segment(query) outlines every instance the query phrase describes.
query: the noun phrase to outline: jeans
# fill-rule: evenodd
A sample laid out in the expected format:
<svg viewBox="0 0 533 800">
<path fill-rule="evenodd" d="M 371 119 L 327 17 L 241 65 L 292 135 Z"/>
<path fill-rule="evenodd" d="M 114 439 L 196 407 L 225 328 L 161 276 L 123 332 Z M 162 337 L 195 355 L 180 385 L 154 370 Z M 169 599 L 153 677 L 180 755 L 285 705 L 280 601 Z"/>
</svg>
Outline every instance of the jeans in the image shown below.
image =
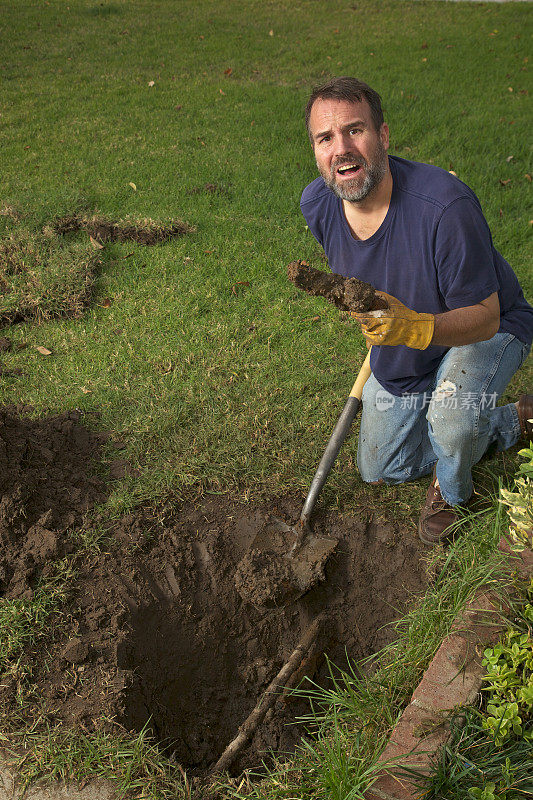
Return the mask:
<svg viewBox="0 0 533 800">
<path fill-rule="evenodd" d="M 358 448 L 358 466 L 363 480 L 369 482 L 382 481 L 389 484 L 401 483 L 430 473 L 435 465 L 441 493 L 448 505 L 459 505 L 468 501 L 473 491 L 471 469 L 482 457 L 490 445 L 495 444 L 498 450 L 504 450 L 517 443 L 521 434 L 517 410 L 514 403 L 497 407 L 495 403 L 528 354 L 530 348 L 509 333 L 498 333 L 488 341 L 451 348 L 444 356 L 426 392 L 395 396 L 384 390 L 372 374 L 363 389 L 363 408 Z"/>
</svg>

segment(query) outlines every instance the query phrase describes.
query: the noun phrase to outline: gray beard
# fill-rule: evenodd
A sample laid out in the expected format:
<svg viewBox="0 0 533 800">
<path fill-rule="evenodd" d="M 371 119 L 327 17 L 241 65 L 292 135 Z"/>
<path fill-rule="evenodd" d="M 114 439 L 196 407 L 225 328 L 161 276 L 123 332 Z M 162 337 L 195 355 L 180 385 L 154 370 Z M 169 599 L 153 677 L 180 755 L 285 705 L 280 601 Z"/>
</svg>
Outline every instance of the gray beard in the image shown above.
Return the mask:
<svg viewBox="0 0 533 800">
<path fill-rule="evenodd" d="M 341 185 L 337 183 L 335 178 L 336 172 L 336 167 L 333 168 L 331 173 L 321 173 L 325 183 L 340 199 L 352 202 L 359 202 L 365 199 L 383 179 L 386 173 L 386 169 L 387 161 L 386 152 L 383 148 L 382 153 L 382 158 L 369 164 L 366 162 L 362 165 L 366 170 L 366 176 L 362 184 L 358 184 L 357 179 L 345 182 Z"/>
</svg>

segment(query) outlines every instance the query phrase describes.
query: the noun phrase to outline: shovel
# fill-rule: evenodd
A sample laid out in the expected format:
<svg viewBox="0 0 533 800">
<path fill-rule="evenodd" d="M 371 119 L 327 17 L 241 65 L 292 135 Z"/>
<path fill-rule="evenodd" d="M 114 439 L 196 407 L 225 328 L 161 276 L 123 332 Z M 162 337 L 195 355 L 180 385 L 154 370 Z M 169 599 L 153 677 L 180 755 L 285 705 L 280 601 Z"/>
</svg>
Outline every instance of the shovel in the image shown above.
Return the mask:
<svg viewBox="0 0 533 800">
<path fill-rule="evenodd" d="M 360 406 L 363 387 L 370 374 L 370 348 L 331 436 L 313 479 L 298 521 L 293 527 L 273 516 L 256 535 L 248 551 L 238 565 L 235 577 L 235 585 L 241 597 L 258 608 L 280 606 L 301 596 L 319 581 L 324 579 L 324 565 L 337 546 L 337 539 L 315 535 L 310 528 L 310 520 L 315 504 Z"/>
</svg>

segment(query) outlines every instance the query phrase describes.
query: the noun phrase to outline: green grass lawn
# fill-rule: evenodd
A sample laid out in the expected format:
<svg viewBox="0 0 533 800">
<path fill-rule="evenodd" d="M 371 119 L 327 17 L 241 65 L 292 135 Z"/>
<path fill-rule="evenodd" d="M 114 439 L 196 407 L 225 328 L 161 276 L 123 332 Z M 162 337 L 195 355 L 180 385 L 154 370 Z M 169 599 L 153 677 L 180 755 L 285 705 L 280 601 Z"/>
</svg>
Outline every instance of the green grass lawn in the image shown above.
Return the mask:
<svg viewBox="0 0 533 800">
<path fill-rule="evenodd" d="M 355 75 L 381 92 L 394 154 L 454 170 L 479 195 L 497 245 L 517 272 L 530 302 L 533 298 L 530 213 L 526 207 L 533 171 L 526 143 L 529 121 L 531 11 L 527 3 L 456 3 L 383 0 L 224 0 L 114 0 L 53 0 L 41 3 L 4 0 L 0 17 L 0 149 L 2 156 L 0 235 L 5 241 L 33 241 L 55 269 L 33 270 L 28 295 L 46 300 L 46 317 L 70 308 L 75 317 L 34 318 L 0 329 L 16 345 L 4 354 L 0 404 L 22 403 L 39 413 L 78 408 L 101 415 L 91 423 L 125 441 L 127 457 L 138 472 L 114 483 L 107 510 L 116 515 L 140 502 L 156 506 L 164 498 L 181 498 L 205 491 L 230 493 L 244 500 L 306 490 L 364 356 L 365 344 L 356 324 L 342 319 L 334 308 L 295 289 L 286 278 L 285 265 L 298 257 L 322 266 L 321 253 L 298 210 L 301 191 L 317 174 L 303 123 L 303 106 L 312 87 L 334 75 Z M 495 534 L 481 530 L 443 562 L 450 579 L 438 580 L 419 610 L 405 620 L 405 638 L 383 674 L 387 692 L 372 687 L 339 722 L 335 703 L 324 713 L 340 735 L 318 740 L 318 754 L 274 773 L 266 784 L 225 787 L 226 797 L 347 798 L 375 754 L 376 746 L 469 592 L 492 575 L 483 559 Z M 426 482 L 400 487 L 364 487 L 356 471 L 354 436 L 345 446 L 320 502 L 350 510 L 363 504 L 395 518 L 417 517 Z M 95 250 L 84 230 L 49 240 L 41 232 L 58 218 L 98 214 L 113 220 L 184 220 L 196 230 L 154 246 L 115 241 Z M 89 750 L 115 754 L 91 774 L 120 772 L 116 755 L 124 755 L 124 780 L 131 789 L 131 750 L 119 742 L 95 744 L 78 738 L 77 765 L 90 763 Z M 506 453 L 477 472 L 494 488 L 494 474 L 514 474 L 515 455 Z M 531 359 L 508 387 L 507 400 L 531 385 Z M 357 719 L 382 713 L 359 747 L 352 735 Z M 83 299 L 75 308 L 50 288 L 58 277 Z M 57 748 L 41 758 L 54 776 L 76 774 L 57 762 Z M 176 796 L 173 788 L 146 790 L 145 797 Z M 20 272 L 17 291 L 25 298 L 29 286 Z M 16 634 L 22 642 L 33 619 L 28 617 Z M 3 308 L 12 309 L 14 296 L 5 295 Z"/>
<path fill-rule="evenodd" d="M 452 169 L 478 192 L 498 246 L 518 272 L 530 300 L 533 293 L 528 265 L 530 225 L 525 199 L 531 182 L 526 141 L 528 98 L 527 56 L 532 17 L 526 4 L 491 5 L 419 2 L 222 2 L 57 2 L 20 4 L 6 0 L 1 28 L 0 142 L 3 153 L 0 232 L 37 231 L 58 215 L 100 212 L 114 219 L 150 217 L 162 221 L 180 218 L 196 226 L 197 232 L 155 247 L 126 243 L 109 244 L 103 249 L 91 308 L 80 318 L 18 325 L 3 331 L 16 341 L 47 347 L 53 355 L 43 358 L 33 346 L 5 356 L 6 367 L 22 368 L 24 377 L 5 377 L 0 402 L 24 402 L 40 410 L 76 407 L 101 413 L 100 426 L 120 434 L 141 476 L 118 483 L 108 504 L 119 511 L 138 500 L 153 501 L 169 492 L 181 497 L 192 487 L 250 496 L 306 489 L 363 356 L 364 344 L 358 329 L 321 301 L 306 297 L 286 281 L 285 265 L 298 256 L 320 266 L 320 249 L 306 229 L 297 204 L 302 188 L 317 174 L 301 117 L 310 87 L 336 74 L 354 74 L 368 81 L 381 92 L 392 135 L 392 153 Z M 423 487 L 366 492 L 355 472 L 353 438 L 326 490 L 327 502 L 390 504 L 404 517 L 422 498 Z M 511 392 L 525 386 L 524 369 Z"/>
</svg>

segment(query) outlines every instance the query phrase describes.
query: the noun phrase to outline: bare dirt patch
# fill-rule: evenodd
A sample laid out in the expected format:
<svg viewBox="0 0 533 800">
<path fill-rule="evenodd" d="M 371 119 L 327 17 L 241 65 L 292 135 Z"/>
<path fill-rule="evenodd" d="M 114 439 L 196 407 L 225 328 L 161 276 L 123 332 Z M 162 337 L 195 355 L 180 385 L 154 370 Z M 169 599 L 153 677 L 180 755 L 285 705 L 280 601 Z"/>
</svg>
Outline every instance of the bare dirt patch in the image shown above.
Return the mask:
<svg viewBox="0 0 533 800">
<path fill-rule="evenodd" d="M 425 580 L 420 558 L 422 548 L 413 532 L 365 516 L 364 509 L 354 518 L 318 511 L 314 523 L 315 531 L 339 539 L 337 550 L 327 563 L 325 581 L 297 600 L 282 607 L 259 610 L 241 599 L 235 585 L 235 570 L 261 527 L 272 513 L 294 523 L 300 512 L 301 497 L 285 497 L 263 505 L 245 505 L 226 497 L 208 496 L 199 502 L 154 511 L 141 509 L 114 522 L 84 520 L 87 511 L 104 496 L 106 482 L 93 474 L 103 438 L 85 429 L 78 414 L 70 413 L 33 421 L 11 408 L 0 415 L 0 596 L 31 604 L 35 588 L 60 557 L 69 556 L 77 572 L 59 621 L 23 651 L 23 662 L 32 667 L 37 693 L 26 708 L 27 716 L 44 714 L 43 721 L 91 730 L 120 724 L 137 732 L 148 722 L 157 739 L 174 751 L 177 760 L 193 773 L 201 774 L 211 768 L 315 619 L 325 612 L 328 621 L 297 675 L 299 681 L 307 674 L 315 680 L 325 681 L 324 652 L 340 666 L 378 650 L 395 636 L 388 623 L 395 619 L 413 593 L 422 591 Z M 303 733 L 289 723 L 306 707 L 282 693 L 234 764 L 233 773 L 260 761 L 260 754 L 270 750 L 291 751 Z M 16 701 L 17 677 L 14 661 L 2 665 L 0 700 L 6 727 L 20 708 Z M 96 524 L 107 529 L 100 551 L 80 548 L 80 532 L 89 535 Z"/>
<path fill-rule="evenodd" d="M 61 236 L 82 230 L 86 231 L 95 240 L 102 243 L 113 242 L 126 242 L 130 241 L 145 245 L 153 245 L 193 232 L 196 228 L 181 220 L 174 220 L 167 224 L 160 223 L 150 219 L 130 219 L 114 221 L 102 215 L 71 214 L 55 219 L 42 230 L 46 235 Z"/>
</svg>

